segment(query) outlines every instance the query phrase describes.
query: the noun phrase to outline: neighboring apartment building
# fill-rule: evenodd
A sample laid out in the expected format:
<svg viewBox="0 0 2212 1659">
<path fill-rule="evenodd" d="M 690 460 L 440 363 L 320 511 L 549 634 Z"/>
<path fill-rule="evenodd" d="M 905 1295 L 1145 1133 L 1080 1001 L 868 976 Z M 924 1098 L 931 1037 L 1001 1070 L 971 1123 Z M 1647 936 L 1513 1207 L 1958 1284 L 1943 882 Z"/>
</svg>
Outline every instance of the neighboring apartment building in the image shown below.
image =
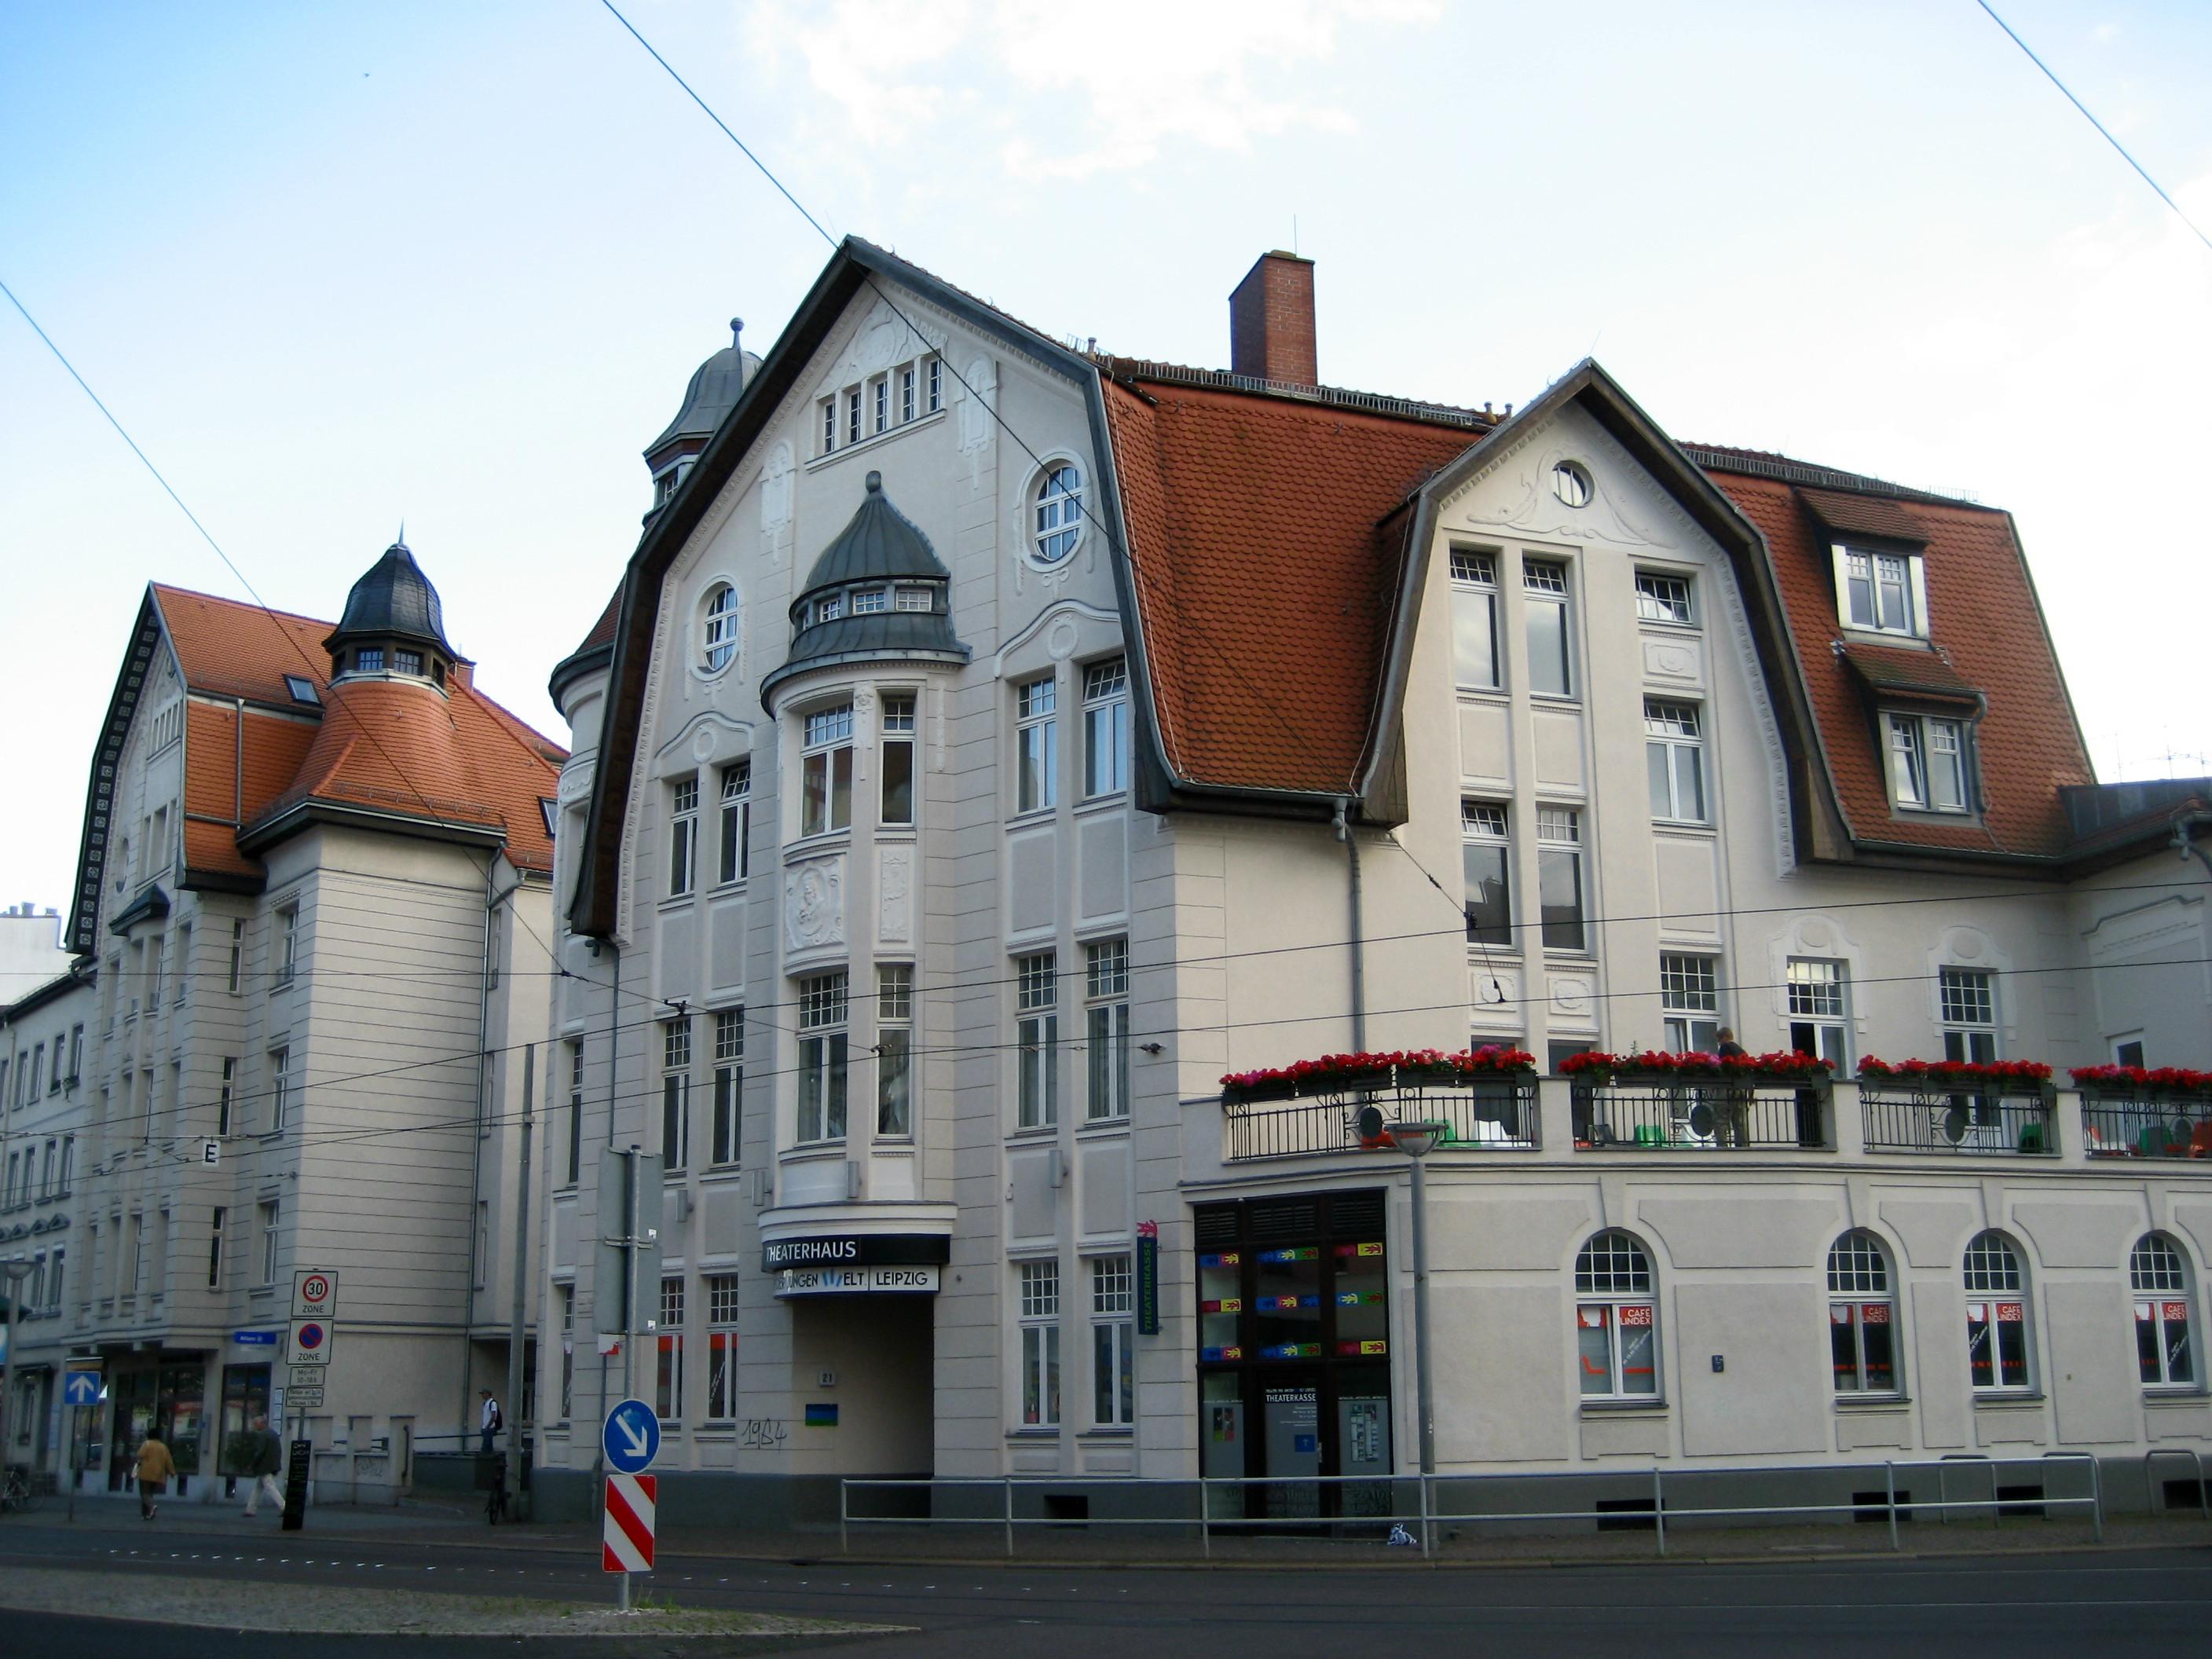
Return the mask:
<svg viewBox="0 0 2212 1659">
<path fill-rule="evenodd" d="M 33 904 L 24 902 L 0 911 L 0 1007 L 19 1001 L 69 969 L 70 955 L 59 943 L 63 924 L 58 912 L 50 907 L 40 914 Z"/>
<path fill-rule="evenodd" d="M 221 1494 L 231 1437 L 258 1412 L 277 1410 L 314 1440 L 320 1491 L 381 1498 L 409 1485 L 417 1449 L 457 1449 L 474 1421 L 476 1387 L 505 1388 L 525 1046 L 544 1030 L 549 1006 L 552 801 L 563 752 L 483 695 L 445 634 L 437 593 L 404 546 L 394 544 L 353 587 L 337 625 L 156 585 L 142 605 L 93 765 L 70 943 L 88 969 L 70 1002 L 76 1145 L 67 1277 L 44 1340 L 105 1362 L 107 1398 L 72 1460 L 87 1486 L 117 1487 L 149 1429 L 167 1439 L 191 1501 Z M 334 1271 L 338 1309 L 323 1398 L 283 1400 L 295 1270 Z"/>
<path fill-rule="evenodd" d="M 0 1010 L 0 1262 L 13 1264 L 21 1297 L 15 1333 L 15 1394 L 6 1411 L 5 1462 L 51 1468 L 59 1440 L 56 1376 L 70 1324 L 64 1310 L 82 1260 L 76 1247 L 80 1149 L 88 1119 L 83 1066 L 98 994 L 89 963 L 51 979 Z"/>
<path fill-rule="evenodd" d="M 2197 1343 L 2212 1238 L 2212 1162 L 2110 1163 L 2148 1106 L 1768 1088 L 1747 1129 L 1714 1129 L 1732 1097 L 1571 1085 L 1558 1068 L 1586 1049 L 1797 1048 L 1850 1072 L 1868 1056 L 2208 1065 L 2203 784 L 2096 786 L 2010 519 L 2001 512 L 1765 453 L 1675 443 L 1590 362 L 1506 416 L 1320 386 L 1309 262 L 1267 255 L 1233 296 L 1230 374 L 1069 350 L 869 244 L 848 239 L 653 514 L 613 604 L 551 684 L 575 738 L 560 791 L 563 978 L 555 1013 L 568 1147 L 548 1219 L 542 1500 L 580 1507 L 623 1360 L 593 1357 L 596 1149 L 641 1146 L 667 1162 L 657 1320 L 629 1376 L 668 1422 L 664 1502 L 726 1514 L 834 1513 L 832 1476 L 1369 1474 L 1415 1468 L 1405 1161 L 1360 1148 L 1345 1092 L 1255 1115 L 1219 1079 L 1334 1051 L 1524 1045 L 1554 1074 L 1525 1088 L 1383 1104 L 1455 1114 L 1458 1138 L 1430 1164 L 1442 1469 L 1578 1474 L 2080 1449 L 2136 1468 L 2151 1446 L 2212 1442 Z M 1138 1267 L 1158 1240 L 1157 1327 Z"/>
</svg>

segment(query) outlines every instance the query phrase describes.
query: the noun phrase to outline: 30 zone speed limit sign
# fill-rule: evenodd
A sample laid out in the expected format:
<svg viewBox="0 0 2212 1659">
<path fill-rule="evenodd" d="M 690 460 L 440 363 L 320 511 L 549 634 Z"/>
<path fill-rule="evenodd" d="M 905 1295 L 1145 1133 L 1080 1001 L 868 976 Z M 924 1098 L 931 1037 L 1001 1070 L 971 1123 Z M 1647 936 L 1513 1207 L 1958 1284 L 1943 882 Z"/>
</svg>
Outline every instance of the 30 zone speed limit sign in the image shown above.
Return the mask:
<svg viewBox="0 0 2212 1659">
<path fill-rule="evenodd" d="M 327 1270 L 305 1269 L 295 1273 L 295 1291 L 291 1316 L 295 1319 L 315 1317 L 327 1319 L 334 1314 L 337 1280 L 336 1273 Z"/>
</svg>

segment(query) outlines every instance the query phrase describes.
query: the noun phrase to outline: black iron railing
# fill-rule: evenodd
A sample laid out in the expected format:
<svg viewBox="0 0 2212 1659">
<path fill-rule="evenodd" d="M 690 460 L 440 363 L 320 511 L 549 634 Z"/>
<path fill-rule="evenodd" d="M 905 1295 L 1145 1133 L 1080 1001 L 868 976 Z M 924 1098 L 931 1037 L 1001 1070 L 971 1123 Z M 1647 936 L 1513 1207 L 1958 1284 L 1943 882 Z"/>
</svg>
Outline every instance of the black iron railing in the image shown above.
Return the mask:
<svg viewBox="0 0 2212 1659">
<path fill-rule="evenodd" d="M 1929 1153 L 2047 1156 L 2057 1152 L 2051 1097 L 2041 1091 L 2007 1091 L 2000 1088 L 1923 1090 L 1883 1088 L 1861 1084 L 1864 1146 L 1870 1151 Z"/>
<path fill-rule="evenodd" d="M 2164 1094 L 2148 1092 L 2135 1095 L 2084 1093 L 2081 1103 L 2084 1149 L 2090 1157 L 2131 1157 L 2212 1160 L 2212 1098 L 2198 1094 Z"/>
<path fill-rule="evenodd" d="M 1572 1111 L 1577 1150 L 1722 1151 L 1769 1149 L 1833 1150 L 1830 1085 L 1826 1081 L 1620 1079 L 1576 1087 Z"/>
<path fill-rule="evenodd" d="M 1224 1099 L 1228 1161 L 1387 1148 L 1386 1138 L 1361 1134 L 1360 1112 L 1373 1106 L 1383 1122 L 1426 1121 L 1445 1126 L 1438 1151 L 1536 1150 L 1540 1145 L 1536 1087 L 1534 1078 L 1317 1094 L 1267 1102 Z"/>
</svg>

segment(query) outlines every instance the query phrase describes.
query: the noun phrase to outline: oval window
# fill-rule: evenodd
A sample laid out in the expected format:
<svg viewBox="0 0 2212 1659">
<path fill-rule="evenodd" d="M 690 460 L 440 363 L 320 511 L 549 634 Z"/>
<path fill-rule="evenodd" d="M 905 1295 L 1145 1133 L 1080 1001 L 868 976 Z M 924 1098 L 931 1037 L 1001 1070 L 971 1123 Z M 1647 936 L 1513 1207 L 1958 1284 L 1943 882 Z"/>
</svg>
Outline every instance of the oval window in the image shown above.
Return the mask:
<svg viewBox="0 0 2212 1659">
<path fill-rule="evenodd" d="M 1553 489 L 1559 500 L 1569 507 L 1578 508 L 1587 506 L 1594 495 L 1594 483 L 1589 471 L 1581 463 L 1572 460 L 1563 460 L 1556 465 L 1553 472 Z"/>
<path fill-rule="evenodd" d="M 707 672 L 717 672 L 728 666 L 736 655 L 738 637 L 738 600 L 733 586 L 725 581 L 712 586 L 705 598 L 702 616 L 702 662 Z"/>
<path fill-rule="evenodd" d="M 1080 536 L 1082 514 L 1080 470 L 1072 462 L 1059 462 L 1048 465 L 1036 492 L 1035 556 L 1039 564 L 1054 565 L 1066 558 L 1073 550 Z"/>
</svg>

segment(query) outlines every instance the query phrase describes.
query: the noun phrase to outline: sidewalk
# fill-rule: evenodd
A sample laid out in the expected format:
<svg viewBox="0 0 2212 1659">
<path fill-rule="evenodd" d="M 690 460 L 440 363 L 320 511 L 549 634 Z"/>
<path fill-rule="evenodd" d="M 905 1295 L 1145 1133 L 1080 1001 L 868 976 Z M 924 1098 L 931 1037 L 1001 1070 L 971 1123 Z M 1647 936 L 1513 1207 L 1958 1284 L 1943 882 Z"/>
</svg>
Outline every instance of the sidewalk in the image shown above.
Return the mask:
<svg viewBox="0 0 2212 1659">
<path fill-rule="evenodd" d="M 1217 1531 L 1211 1536 L 1075 1522 L 1018 1526 L 1011 1559 L 1000 1523 L 929 1527 L 908 1523 L 853 1525 L 846 1554 L 836 1528 L 776 1530 L 665 1526 L 659 1541 L 663 1556 L 772 1563 L 931 1564 L 1125 1570 L 1559 1566 L 1655 1562 L 1660 1556 L 1651 1529 L 1506 1535 L 1464 1526 L 1441 1528 L 1433 1556 L 1382 1544 L 1378 1528 L 1346 1538 Z M 2212 1525 L 2194 1512 L 2106 1516 L 2100 1546 L 2087 1519 L 1915 1521 L 1899 1526 L 1899 1550 L 1892 1552 L 1885 1524 L 1833 1524 L 1749 1527 L 1706 1524 L 1669 1512 L 1666 1560 L 1701 1564 L 2039 1554 L 2069 1551 L 2212 1548 Z M 487 1523 L 478 1503 L 435 1498 L 387 1506 L 311 1506 L 300 1541 L 431 1543 L 440 1547 L 597 1556 L 597 1530 L 588 1524 Z M 148 1533 L 275 1534 L 281 1523 L 270 1508 L 249 1522 L 237 1502 L 167 1504 Z M 78 1495 L 78 1525 L 138 1526 L 135 1495 Z M 17 1524 L 64 1527 L 66 1499 L 56 1496 Z"/>
</svg>

